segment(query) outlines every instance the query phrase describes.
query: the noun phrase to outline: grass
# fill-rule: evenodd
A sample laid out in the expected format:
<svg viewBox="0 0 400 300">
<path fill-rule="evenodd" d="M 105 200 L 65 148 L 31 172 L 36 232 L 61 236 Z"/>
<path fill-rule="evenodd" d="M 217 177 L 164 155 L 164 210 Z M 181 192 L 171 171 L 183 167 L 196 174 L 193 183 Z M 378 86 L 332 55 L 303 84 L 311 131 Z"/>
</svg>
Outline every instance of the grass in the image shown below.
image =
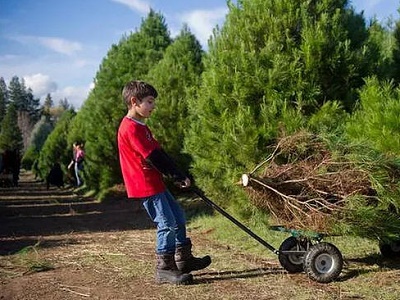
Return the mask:
<svg viewBox="0 0 400 300">
<path fill-rule="evenodd" d="M 212 216 L 204 215 L 191 220 L 189 224 L 189 231 L 191 228 L 205 232 L 210 232 L 213 238 L 218 241 L 227 244 L 231 247 L 241 251 L 270 258 L 277 258 L 273 252 L 266 248 L 230 221 L 224 217 L 219 215 Z M 344 257 L 348 259 L 363 258 L 378 259 L 380 252 L 378 242 L 371 240 L 354 236 L 326 236 L 323 241 L 334 244 L 341 252 Z M 251 230 L 267 242 L 277 249 L 286 238 L 292 235 L 289 233 L 272 230 L 265 224 L 253 224 L 252 225 L 244 224 Z"/>
<path fill-rule="evenodd" d="M 28 246 L 20 250 L 16 255 L 17 265 L 26 270 L 24 273 L 30 273 L 41 272 L 50 270 L 54 269 L 53 265 L 47 260 L 42 258 L 38 250 L 40 246 L 40 242 L 38 242 L 32 246 Z"/>
<path fill-rule="evenodd" d="M 4 260 L 0 261 L 0 277 L 12 277 L 46 271 L 53 270 L 54 268 L 53 264 L 47 260 L 42 257 L 40 253 L 40 242 L 38 241 L 34 246 L 28 246 L 23 248 L 15 254 L 11 256 L 9 260 Z"/>
<path fill-rule="evenodd" d="M 329 242 L 335 245 L 341 252 L 344 258 L 344 266 L 342 274 L 338 281 L 322 286 L 335 290 L 330 297 L 323 293 L 319 296 L 306 291 L 296 295 L 296 299 L 386 299 L 390 300 L 399 299 L 400 295 L 400 280 L 399 276 L 400 260 L 395 261 L 384 259 L 380 253 L 378 242 L 358 237 L 342 236 L 333 236 L 324 238 L 324 242 Z M 192 219 L 188 228 L 210 233 L 213 239 L 221 243 L 228 245 L 232 249 L 252 255 L 269 259 L 274 259 L 279 263 L 276 255 L 249 236 L 226 218 L 218 214 L 219 215 L 205 215 Z M 252 231 L 276 248 L 291 234 L 272 231 L 264 224 L 260 223 L 258 224 L 254 223 L 250 225 Z"/>
</svg>

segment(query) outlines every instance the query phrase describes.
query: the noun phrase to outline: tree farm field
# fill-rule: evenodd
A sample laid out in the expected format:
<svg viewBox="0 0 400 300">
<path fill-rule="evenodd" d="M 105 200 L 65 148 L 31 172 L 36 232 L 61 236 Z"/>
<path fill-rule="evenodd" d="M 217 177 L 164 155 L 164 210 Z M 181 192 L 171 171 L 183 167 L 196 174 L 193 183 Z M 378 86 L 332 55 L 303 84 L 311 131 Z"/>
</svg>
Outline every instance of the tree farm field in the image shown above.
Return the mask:
<svg viewBox="0 0 400 300">
<path fill-rule="evenodd" d="M 46 300 L 69 299 L 232 299 L 400 299 L 400 261 L 384 259 L 380 254 L 378 245 L 374 242 L 358 238 L 334 237 L 326 239 L 340 249 L 344 259 L 343 271 L 335 282 L 322 284 L 309 279 L 305 273 L 289 274 L 282 268 L 276 255 L 253 239 L 225 218 L 209 209 L 198 199 L 183 199 L 186 209 L 207 212 L 200 217 L 189 217 L 188 229 L 194 245 L 193 251 L 195 255 L 211 254 L 213 262 L 207 269 L 194 272 L 194 284 L 189 286 L 157 285 L 154 281 L 154 248 L 155 230 L 153 225 L 139 206 L 125 200 L 122 193 L 117 193 L 104 203 L 80 195 L 69 188 L 59 189 L 51 186 L 47 191 L 44 183 L 36 181 L 30 173 L 23 171 L 19 188 L 1 188 L 0 193 L 0 299 L 42 299 Z M 277 249 L 287 234 L 268 230 L 261 224 L 249 224 L 251 228 Z"/>
</svg>

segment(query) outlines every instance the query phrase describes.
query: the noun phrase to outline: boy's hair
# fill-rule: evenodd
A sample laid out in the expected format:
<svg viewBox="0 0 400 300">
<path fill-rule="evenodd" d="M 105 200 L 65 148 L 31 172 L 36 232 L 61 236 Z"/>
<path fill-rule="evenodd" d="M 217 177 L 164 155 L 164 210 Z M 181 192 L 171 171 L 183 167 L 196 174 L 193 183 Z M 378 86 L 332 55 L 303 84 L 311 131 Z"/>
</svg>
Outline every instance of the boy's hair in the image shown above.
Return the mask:
<svg viewBox="0 0 400 300">
<path fill-rule="evenodd" d="M 151 85 L 143 81 L 134 80 L 129 82 L 128 82 L 123 89 L 122 94 L 124 101 L 128 108 L 132 107 L 131 106 L 131 102 L 132 96 L 136 98 L 140 101 L 146 97 L 151 96 L 155 98 L 159 95 L 158 94 L 155 88 Z"/>
</svg>

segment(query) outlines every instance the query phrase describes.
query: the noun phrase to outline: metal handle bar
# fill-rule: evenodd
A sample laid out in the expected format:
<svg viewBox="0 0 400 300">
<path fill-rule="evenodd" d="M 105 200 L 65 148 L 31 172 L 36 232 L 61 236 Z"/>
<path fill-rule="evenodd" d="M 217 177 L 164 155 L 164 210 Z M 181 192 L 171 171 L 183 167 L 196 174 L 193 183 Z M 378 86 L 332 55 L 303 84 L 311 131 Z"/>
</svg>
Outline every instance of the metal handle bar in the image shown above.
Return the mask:
<svg viewBox="0 0 400 300">
<path fill-rule="evenodd" d="M 231 221 L 232 222 L 261 244 L 276 254 L 279 254 L 279 251 L 256 234 L 236 219 L 219 206 L 207 197 L 204 194 L 204 192 L 197 188 L 192 188 L 193 192 L 209 205 Z"/>
</svg>

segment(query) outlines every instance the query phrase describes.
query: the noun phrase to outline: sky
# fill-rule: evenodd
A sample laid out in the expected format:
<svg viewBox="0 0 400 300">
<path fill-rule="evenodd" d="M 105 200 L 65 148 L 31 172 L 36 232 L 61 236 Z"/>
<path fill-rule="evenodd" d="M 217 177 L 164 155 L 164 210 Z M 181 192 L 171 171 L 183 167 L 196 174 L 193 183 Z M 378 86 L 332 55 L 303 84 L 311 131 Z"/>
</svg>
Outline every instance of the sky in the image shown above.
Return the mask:
<svg viewBox="0 0 400 300">
<path fill-rule="evenodd" d="M 56 104 L 64 98 L 78 110 L 93 86 L 93 81 L 103 59 L 112 45 L 117 44 L 123 36 L 136 31 L 147 14 L 150 8 L 163 15 L 172 37 L 176 36 L 185 23 L 207 51 L 207 41 L 216 25 L 222 25 L 228 11 L 225 0 L 67 0 L 0 0 L 0 77 L 4 78 L 7 84 L 14 75 L 24 80 L 25 85 L 31 88 L 35 97 L 39 98 L 43 101 L 47 94 L 51 94 L 53 100 Z M 350 0 L 357 12 L 364 11 L 364 16 L 368 19 L 374 16 L 384 23 L 390 15 L 396 20 L 400 17 L 397 10 L 400 6 L 400 0 Z"/>
</svg>

